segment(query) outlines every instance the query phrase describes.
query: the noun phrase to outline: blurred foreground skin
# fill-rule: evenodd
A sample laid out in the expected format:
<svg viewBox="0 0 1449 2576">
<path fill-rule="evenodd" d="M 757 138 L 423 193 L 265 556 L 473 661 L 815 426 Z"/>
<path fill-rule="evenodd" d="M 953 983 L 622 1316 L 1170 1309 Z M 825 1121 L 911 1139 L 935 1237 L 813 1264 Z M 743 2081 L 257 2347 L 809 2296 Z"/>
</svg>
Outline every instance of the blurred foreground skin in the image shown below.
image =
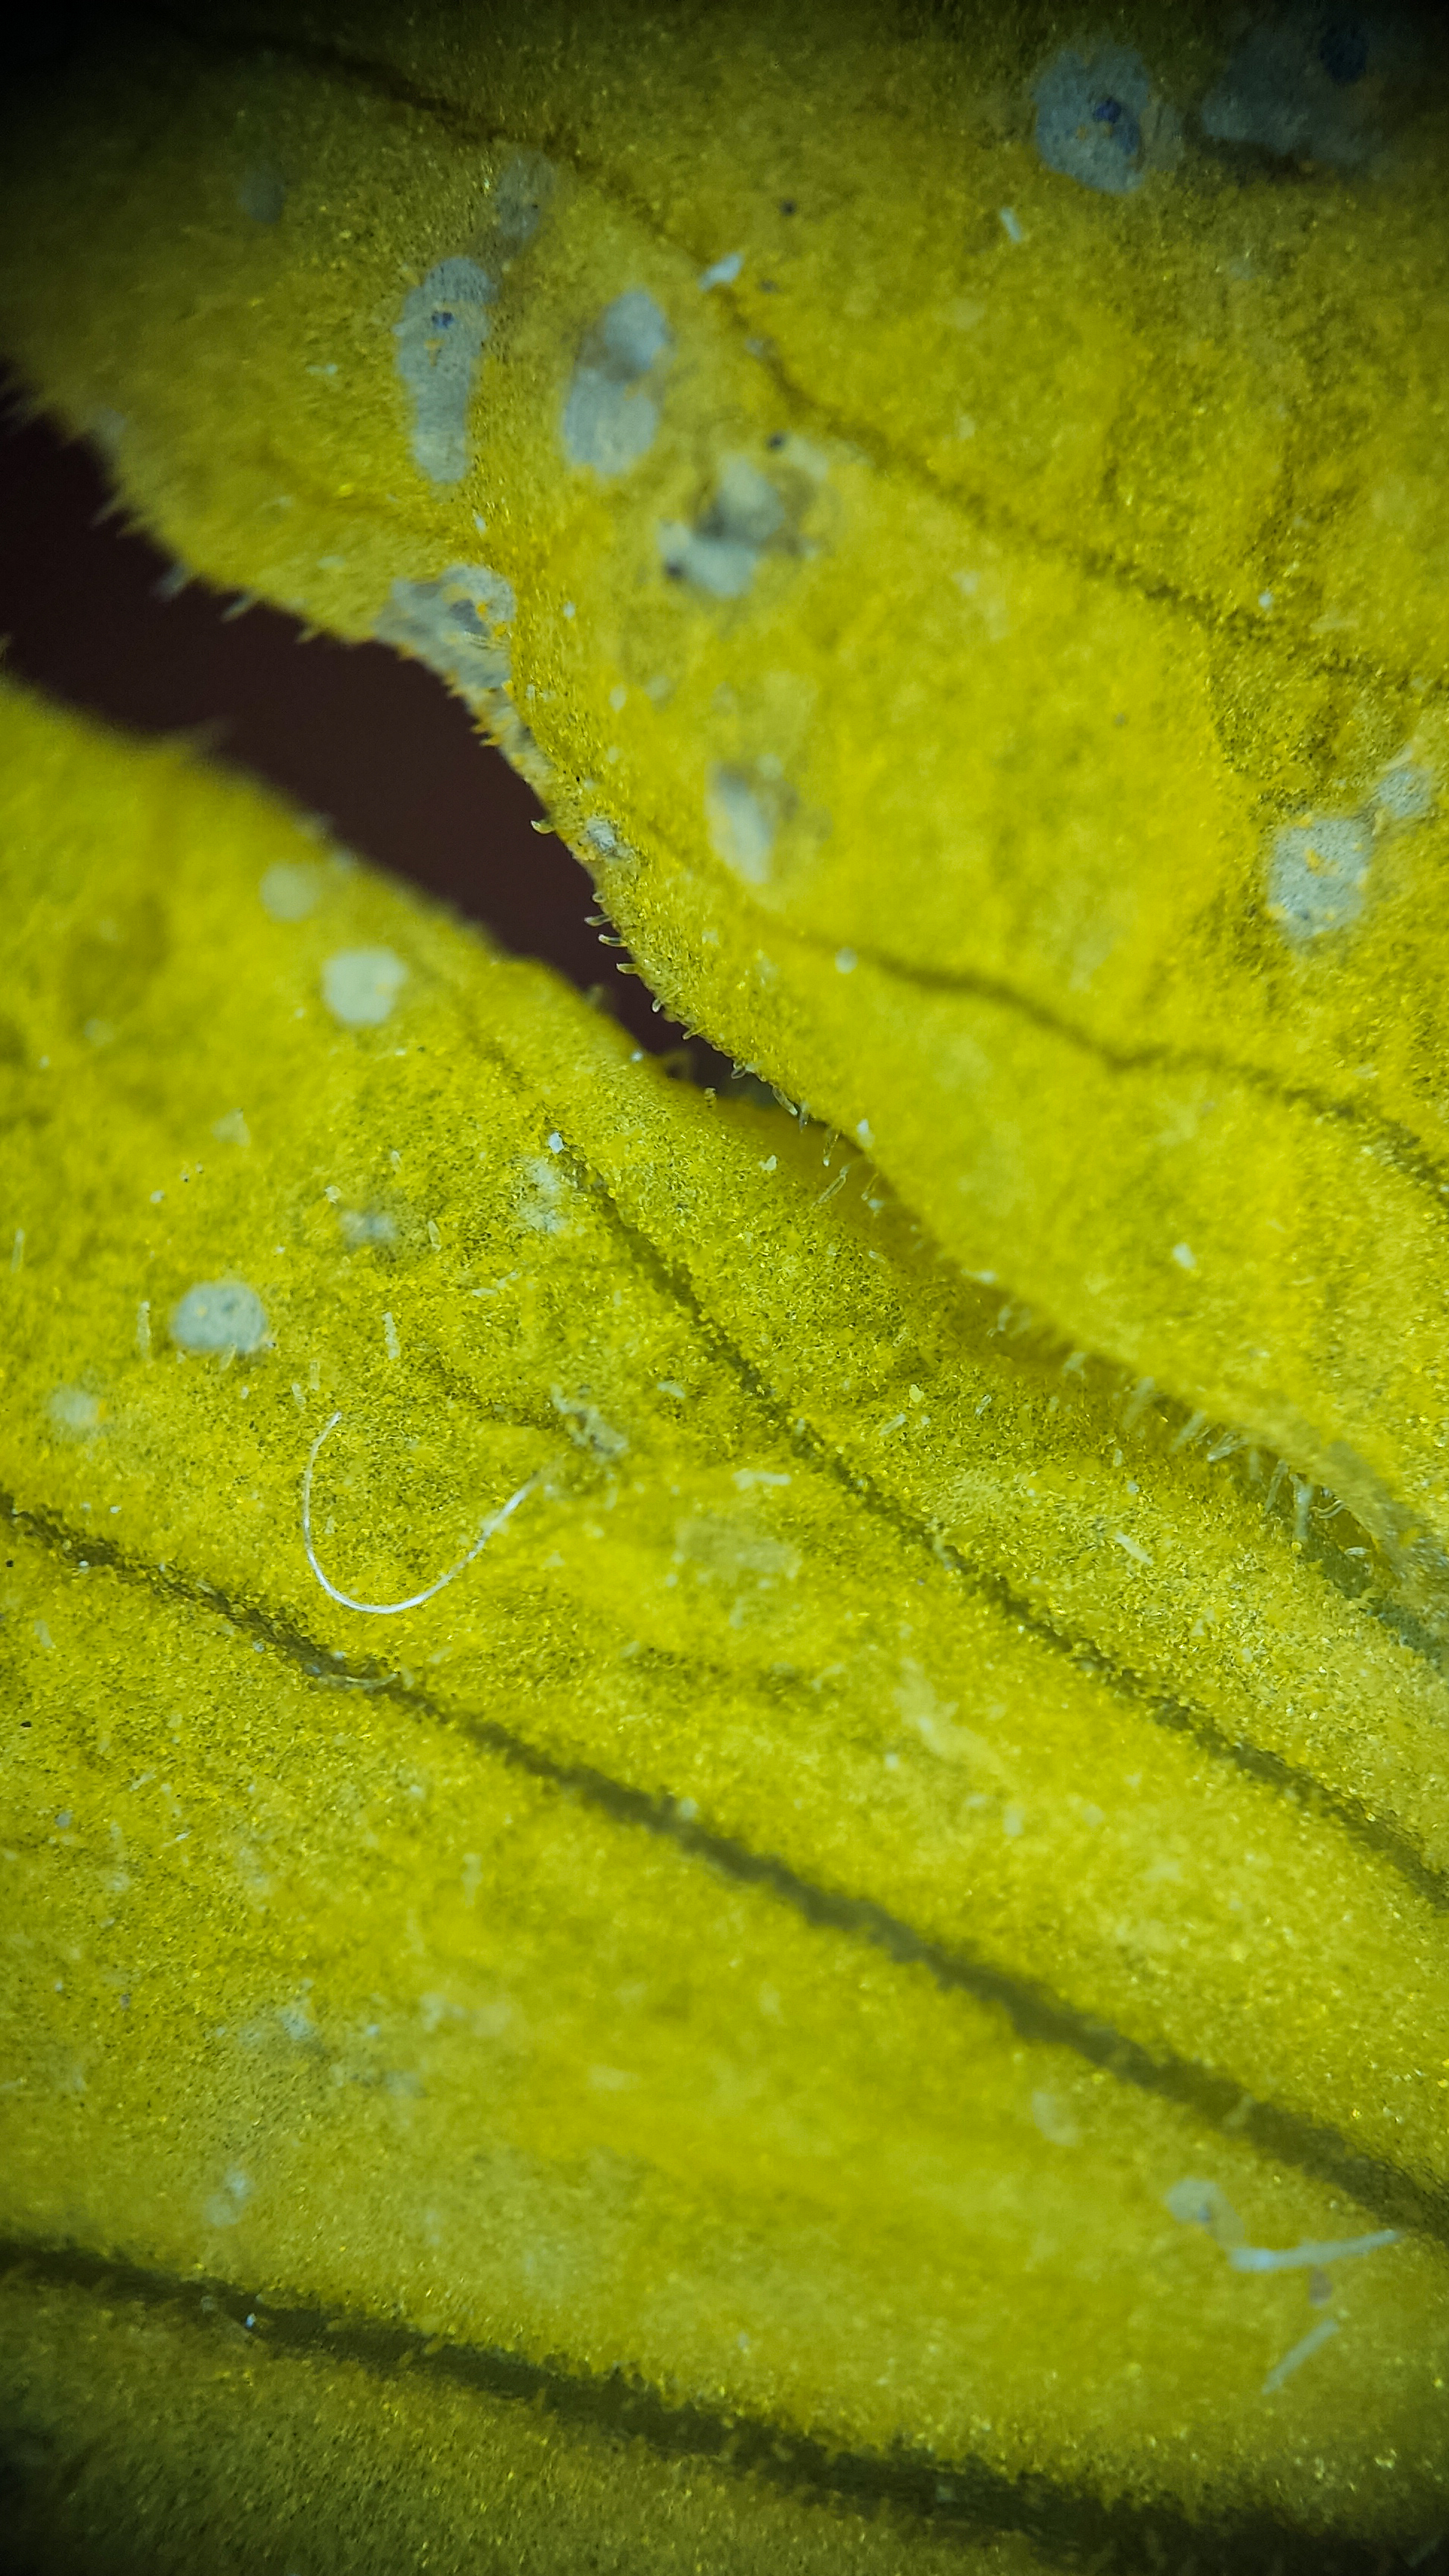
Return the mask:
<svg viewBox="0 0 1449 2576">
<path fill-rule="evenodd" d="M 0 1036 L 6 1640 L 4 2370 L 25 2565 L 727 2569 L 1344 2568 L 1410 2564 L 1445 2522 L 1449 2040 L 1441 1210 L 1444 508 L 1437 468 L 1445 112 L 1415 19 L 1124 19 L 1110 31 L 861 10 L 535 11 L 518 27 L 463 9 L 223 13 L 77 61 L 12 138 L 0 324 L 37 395 L 106 447 L 125 498 L 191 568 L 428 660 L 533 781 L 665 1000 L 781 1088 L 776 1111 L 680 1090 L 544 970 L 512 963 L 223 774 L 5 695 L 0 714 L 7 973 Z"/>
</svg>

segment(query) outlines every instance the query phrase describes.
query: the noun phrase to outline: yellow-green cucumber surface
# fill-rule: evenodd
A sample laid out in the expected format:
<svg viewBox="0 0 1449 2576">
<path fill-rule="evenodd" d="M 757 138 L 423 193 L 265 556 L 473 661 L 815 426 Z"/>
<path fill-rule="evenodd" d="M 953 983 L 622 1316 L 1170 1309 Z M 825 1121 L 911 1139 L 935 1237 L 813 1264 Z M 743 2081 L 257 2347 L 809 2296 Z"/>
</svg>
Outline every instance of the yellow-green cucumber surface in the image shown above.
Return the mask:
<svg viewBox="0 0 1449 2576">
<path fill-rule="evenodd" d="M 14 2252 L 79 2247 L 143 2280 L 243 2282 L 262 2307 L 392 2321 L 420 2340 L 648 2388 L 861 2459 L 978 2463 L 1010 2524 L 1024 2478 L 1079 2501 L 1395 2538 L 1429 2525 L 1442 2482 L 1444 1906 L 1424 1764 L 1439 1676 L 1233 1480 L 1155 1427 L 1122 1474 L 1120 1404 L 1040 1343 L 1019 1356 L 858 1161 L 837 1188 L 820 1132 L 678 1088 L 541 970 L 512 964 L 182 753 L 133 750 L 11 692 L 5 703 L 11 944 L 4 1449 L 9 1729 L 6 2229 Z M 1308 1763 L 1245 1737 L 1258 1627 L 1303 1670 L 1336 1634 L 1383 1706 L 1382 1742 L 1323 1721 Z M 1033 1606 L 1006 1580 L 1005 1513 L 961 1488 L 966 1424 L 1011 1409 L 1018 1483 L 1038 1478 Z M 1214 1621 L 1175 1641 L 1121 1576 L 1175 1546 Z M 309 1457 L 315 1563 L 338 1593 L 382 1606 L 428 1588 L 513 1492 L 523 1499 L 456 1583 L 395 1624 L 338 1603 L 307 1559 L 300 1502 Z M 1115 1479 L 1139 1515 L 1083 1559 L 1079 1494 Z M 847 1438 L 830 1402 L 911 1370 L 896 1412 Z M 1399 1761 L 1403 1823 L 1381 1814 Z"/>
<path fill-rule="evenodd" d="M 664 998 L 869 1149 L 955 1257 L 1211 1419 L 1252 1434 L 1356 1509 L 1442 1617 L 1445 1262 L 1437 880 L 1443 865 L 1445 511 L 1436 459 L 1443 381 L 1445 99 L 1411 22 L 1374 24 L 1360 79 L 1209 9 L 1121 16 L 1111 30 L 848 10 L 544 10 L 500 20 L 441 6 L 422 12 L 229 10 L 71 89 L 15 156 L 9 202 L 29 246 L 4 287 L 5 335 L 36 390 L 110 447 L 123 491 L 188 564 L 354 638 L 379 633 L 443 670 L 537 783 Z M 1110 80 L 1128 106 L 1120 166 L 1070 126 L 1071 86 Z"/>
</svg>

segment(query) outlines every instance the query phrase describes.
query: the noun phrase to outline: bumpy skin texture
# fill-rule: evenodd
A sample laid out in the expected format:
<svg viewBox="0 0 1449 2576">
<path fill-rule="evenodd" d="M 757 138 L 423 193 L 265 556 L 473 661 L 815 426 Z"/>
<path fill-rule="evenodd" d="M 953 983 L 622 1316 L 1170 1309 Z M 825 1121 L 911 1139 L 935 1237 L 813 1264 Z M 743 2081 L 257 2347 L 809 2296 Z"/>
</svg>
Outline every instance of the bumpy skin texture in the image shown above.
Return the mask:
<svg viewBox="0 0 1449 2576">
<path fill-rule="evenodd" d="M 19 2347 L 17 2411 L 65 2455 L 102 2350 L 65 2344 L 76 2295 L 113 2259 L 157 2371 L 208 2378 L 201 2316 L 145 2328 L 168 2283 L 213 2277 L 280 2319 L 306 2424 L 322 2326 L 399 2329 L 402 2349 L 543 2370 L 564 2460 L 608 2372 L 798 2445 L 819 2488 L 902 2479 L 906 2504 L 973 2498 L 969 2519 L 1076 2538 L 1228 2524 L 1228 2554 L 1422 2532 L 1441 2493 L 1446 1957 L 1441 1679 L 1238 1481 L 1120 1393 L 953 1280 L 868 1164 L 834 1137 L 677 1088 L 573 996 L 319 846 L 274 806 L 168 752 L 138 753 L 12 694 L 4 700 L 8 917 L 5 1370 L 8 2057 L 3 2228 L 52 2285 L 16 2295 Z M 1328 2312 L 1305 2300 L 1308 2266 L 1254 2274 L 1181 2206 L 1190 2177 L 1224 2197 L 1250 2244 L 1282 2249 L 1399 2234 L 1333 2266 Z M 426 1588 L 520 1484 L 531 1490 L 457 1583 L 395 1624 L 338 1606 L 308 1566 L 299 1511 L 305 1461 L 335 1411 L 312 1485 L 313 1545 L 336 1589 L 382 1604 Z M 191 2491 L 191 2395 L 182 2431 L 141 2448 L 163 2493 Z M 755 2499 L 782 2566 L 812 2563 L 788 2516 Z M 628 2490 L 653 2530 L 659 2427 Z M 1325 2322 L 1335 2337 L 1265 2394 L 1272 2370 Z M 457 2464 L 440 2471 L 451 2515 L 478 2508 Z M 903 2523 L 897 2564 L 936 2545 Z M 248 2417 L 233 2466 L 257 2476 Z M 429 2527 L 407 2487 L 397 2529 Z"/>
<path fill-rule="evenodd" d="M 953 1255 L 1026 1297 L 1073 1337 L 1285 1454 L 1366 1517 L 1441 1617 L 1449 1504 L 1441 1441 L 1446 1264 L 1437 887 L 1445 862 L 1447 529 L 1443 493 L 1446 106 L 1441 53 L 1391 11 L 1328 67 L 1306 13 L 1259 42 L 1210 9 L 1126 20 L 1097 52 L 1035 15 L 911 28 L 832 4 L 784 9 L 226 10 L 73 96 L 16 160 L 5 334 L 45 397 L 113 441 L 121 486 L 186 560 L 339 629 L 411 641 L 463 688 L 543 791 L 664 998 L 872 1150 Z"/>
<path fill-rule="evenodd" d="M 814 1110 L 814 1126 L 680 1092 L 580 1003 L 322 847 L 254 792 L 5 698 L 4 1448 L 11 2053 L 4 2173 L 13 2399 L 84 2555 L 125 2508 L 135 2561 L 194 2551 L 215 2491 L 252 2494 L 277 2547 L 348 2484 L 349 2425 L 393 2445 L 376 2563 L 465 2563 L 508 2487 L 497 2563 L 566 2567 L 635 2533 L 628 2565 L 1163 2563 L 1324 2567 L 1443 2521 L 1449 1838 L 1442 1630 L 1440 1077 L 1444 539 L 1435 477 L 1442 118 L 1405 34 L 1346 79 L 1196 19 L 1080 43 L 1033 19 L 912 32 L 810 9 L 743 13 L 207 12 L 208 42 L 137 40 L 28 125 L 10 156 L 5 332 L 42 394 L 111 449 L 122 490 L 193 566 L 430 659 L 541 788 L 662 993 Z M 337 1590 L 380 1604 L 425 1591 L 526 1487 L 468 1572 L 404 1619 L 342 1607 L 308 1566 L 299 1507 L 312 1453 L 314 1546 Z M 122 2338 L 152 2394 L 90 2426 Z M 1329 166 L 1287 173 L 1266 150 L 1286 118 Z"/>
</svg>

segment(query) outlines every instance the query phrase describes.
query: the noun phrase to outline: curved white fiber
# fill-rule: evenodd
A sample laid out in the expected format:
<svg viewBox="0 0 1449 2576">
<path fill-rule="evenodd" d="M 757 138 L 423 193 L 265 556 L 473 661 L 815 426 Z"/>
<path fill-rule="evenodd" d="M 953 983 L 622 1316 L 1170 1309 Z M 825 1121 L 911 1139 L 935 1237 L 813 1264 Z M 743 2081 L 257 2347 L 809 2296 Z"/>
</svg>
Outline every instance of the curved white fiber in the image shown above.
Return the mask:
<svg viewBox="0 0 1449 2576">
<path fill-rule="evenodd" d="M 412 1595 L 388 1604 L 366 1602 L 347 1595 L 333 1584 L 319 1562 L 311 1534 L 312 1483 L 316 1460 L 325 1441 L 342 1420 L 341 1410 L 334 1412 L 312 1443 L 302 1481 L 302 1533 L 307 1560 L 320 1587 L 340 1606 L 371 1615 L 392 1616 L 421 1606 L 436 1596 L 471 1565 L 491 1536 L 506 1522 L 539 1481 L 537 1477 L 530 1478 L 484 1524 L 470 1549 L 436 1582 Z"/>
</svg>

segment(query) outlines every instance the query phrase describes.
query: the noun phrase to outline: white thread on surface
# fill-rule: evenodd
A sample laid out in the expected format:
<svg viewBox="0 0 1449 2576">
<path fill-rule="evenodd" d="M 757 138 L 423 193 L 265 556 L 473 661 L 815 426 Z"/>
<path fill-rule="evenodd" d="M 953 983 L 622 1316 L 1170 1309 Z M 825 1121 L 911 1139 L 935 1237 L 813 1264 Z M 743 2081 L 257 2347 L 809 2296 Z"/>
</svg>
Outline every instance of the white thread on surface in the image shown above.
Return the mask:
<svg viewBox="0 0 1449 2576">
<path fill-rule="evenodd" d="M 316 1462 L 322 1446 L 344 1417 L 335 1410 L 313 1442 L 302 1479 L 301 1514 L 304 1546 L 310 1568 L 322 1589 L 340 1606 L 371 1615 L 394 1615 L 423 1605 L 443 1590 L 472 1564 L 492 1535 L 503 1526 L 540 1480 L 537 1476 L 530 1478 L 486 1521 L 470 1549 L 445 1574 L 427 1588 L 393 1603 L 381 1604 L 364 1601 L 345 1594 L 330 1580 L 318 1560 L 311 1533 L 312 1484 Z"/>
</svg>

